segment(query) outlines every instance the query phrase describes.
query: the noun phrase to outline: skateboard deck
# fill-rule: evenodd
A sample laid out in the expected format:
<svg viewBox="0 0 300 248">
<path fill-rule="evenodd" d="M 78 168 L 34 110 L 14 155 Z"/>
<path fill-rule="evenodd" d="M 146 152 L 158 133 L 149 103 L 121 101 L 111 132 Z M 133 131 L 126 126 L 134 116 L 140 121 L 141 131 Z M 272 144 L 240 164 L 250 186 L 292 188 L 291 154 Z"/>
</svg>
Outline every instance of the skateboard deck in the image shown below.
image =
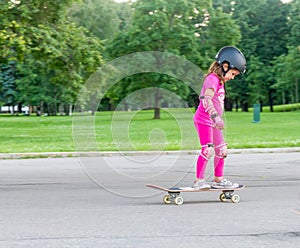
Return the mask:
<svg viewBox="0 0 300 248">
<path fill-rule="evenodd" d="M 164 191 L 168 193 L 169 194 L 164 196 L 163 201 L 166 204 L 174 203 L 177 205 L 182 205 L 183 203 L 183 199 L 180 195 L 181 192 L 201 192 L 216 191 L 220 191 L 222 192 L 219 197 L 219 201 L 226 202 L 228 198 L 229 199 L 234 203 L 238 203 L 240 200 L 240 196 L 234 192 L 237 190 L 245 189 L 245 185 L 239 185 L 239 187 L 235 188 L 225 188 L 227 189 L 221 188 L 215 188 L 213 187 L 209 189 L 199 189 L 197 190 L 192 187 L 175 187 L 167 188 L 160 186 L 152 184 L 146 184 L 146 186 L 154 189 Z"/>
</svg>

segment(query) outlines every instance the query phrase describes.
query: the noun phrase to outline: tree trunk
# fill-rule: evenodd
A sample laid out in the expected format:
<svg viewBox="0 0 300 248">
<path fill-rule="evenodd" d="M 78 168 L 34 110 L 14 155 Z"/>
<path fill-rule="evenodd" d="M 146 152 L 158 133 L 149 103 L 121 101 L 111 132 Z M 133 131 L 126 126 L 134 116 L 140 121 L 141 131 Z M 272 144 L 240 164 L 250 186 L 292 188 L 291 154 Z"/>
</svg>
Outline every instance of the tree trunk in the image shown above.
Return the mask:
<svg viewBox="0 0 300 248">
<path fill-rule="evenodd" d="M 263 112 L 263 101 L 262 100 L 258 101 L 260 102 L 260 112 Z"/>
<path fill-rule="evenodd" d="M 285 92 L 283 88 L 282 93 L 282 100 L 283 108 L 283 112 L 285 112 L 285 106 L 286 102 L 285 97 Z"/>
<path fill-rule="evenodd" d="M 71 116 L 72 116 L 72 111 L 73 105 L 71 104 L 69 104 L 69 108 L 68 115 Z"/>
<path fill-rule="evenodd" d="M 47 114 L 50 115 L 51 115 L 51 110 L 50 103 L 47 103 Z"/>
<path fill-rule="evenodd" d="M 154 111 L 154 119 L 160 119 L 160 108 L 156 108 L 155 106 Z"/>
<path fill-rule="evenodd" d="M 233 108 L 233 105 L 231 100 L 227 98 L 225 98 L 225 100 L 224 107 L 225 111 L 230 111 L 231 112 Z"/>
<path fill-rule="evenodd" d="M 238 112 L 239 106 L 238 102 L 238 98 L 236 96 L 235 101 L 235 106 L 236 112 Z"/>
<path fill-rule="evenodd" d="M 295 96 L 296 100 L 295 98 L 297 104 L 297 108 L 298 110 L 299 96 L 299 83 L 297 78 L 295 81 Z"/>
<path fill-rule="evenodd" d="M 270 112 L 274 112 L 273 105 L 272 91 L 270 90 L 268 94 L 269 98 L 270 110 Z"/>
<path fill-rule="evenodd" d="M 44 101 L 41 101 L 40 104 L 40 114 L 39 115 L 43 116 L 44 114 Z"/>
<path fill-rule="evenodd" d="M 64 114 L 64 107 L 63 103 L 59 103 L 58 106 L 58 111 L 60 116 L 63 116 Z"/>
<path fill-rule="evenodd" d="M 18 103 L 18 108 L 17 115 L 22 113 L 22 103 Z"/>
<path fill-rule="evenodd" d="M 159 88 L 156 88 L 155 91 L 155 100 L 154 115 L 154 119 L 160 119 L 160 107 L 161 93 Z"/>
<path fill-rule="evenodd" d="M 243 112 L 248 112 L 248 103 L 246 102 L 241 102 L 242 113 Z"/>
<path fill-rule="evenodd" d="M 14 115 L 14 105 L 10 106 L 12 105 L 9 105 L 9 110 L 11 113 L 11 115 Z"/>
</svg>

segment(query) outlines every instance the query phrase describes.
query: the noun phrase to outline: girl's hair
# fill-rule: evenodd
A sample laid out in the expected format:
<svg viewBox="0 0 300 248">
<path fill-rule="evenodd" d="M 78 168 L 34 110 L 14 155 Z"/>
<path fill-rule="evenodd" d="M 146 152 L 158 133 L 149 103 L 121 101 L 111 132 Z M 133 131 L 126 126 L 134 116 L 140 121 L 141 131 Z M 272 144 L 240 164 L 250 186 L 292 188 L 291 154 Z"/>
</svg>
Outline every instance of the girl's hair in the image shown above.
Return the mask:
<svg viewBox="0 0 300 248">
<path fill-rule="evenodd" d="M 215 73 L 218 77 L 220 79 L 220 83 L 223 84 L 224 82 L 223 75 L 223 71 L 221 65 L 217 63 L 219 62 L 215 61 L 210 65 L 210 66 L 208 70 L 208 74 L 204 77 L 206 78 L 207 75 L 211 73 Z"/>
</svg>

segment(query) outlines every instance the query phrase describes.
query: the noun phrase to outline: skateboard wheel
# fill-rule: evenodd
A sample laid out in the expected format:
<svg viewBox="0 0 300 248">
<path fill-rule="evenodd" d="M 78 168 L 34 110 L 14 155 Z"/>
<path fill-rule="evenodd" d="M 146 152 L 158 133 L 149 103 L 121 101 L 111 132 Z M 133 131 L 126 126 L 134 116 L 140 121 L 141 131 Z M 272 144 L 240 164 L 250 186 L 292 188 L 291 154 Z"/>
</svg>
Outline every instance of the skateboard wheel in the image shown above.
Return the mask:
<svg viewBox="0 0 300 248">
<path fill-rule="evenodd" d="M 183 198 L 179 196 L 180 197 L 176 197 L 174 201 L 176 205 L 182 205 L 183 203 Z"/>
<path fill-rule="evenodd" d="M 227 201 L 226 196 L 224 193 L 221 193 L 219 197 L 220 201 L 222 202 L 226 202 Z"/>
<path fill-rule="evenodd" d="M 165 195 L 163 198 L 163 202 L 166 204 L 170 204 L 171 203 L 170 198 L 170 196 L 169 195 Z"/>
<path fill-rule="evenodd" d="M 238 203 L 240 200 L 240 196 L 236 194 L 234 194 L 233 196 L 232 194 L 231 201 L 234 203 Z"/>
</svg>

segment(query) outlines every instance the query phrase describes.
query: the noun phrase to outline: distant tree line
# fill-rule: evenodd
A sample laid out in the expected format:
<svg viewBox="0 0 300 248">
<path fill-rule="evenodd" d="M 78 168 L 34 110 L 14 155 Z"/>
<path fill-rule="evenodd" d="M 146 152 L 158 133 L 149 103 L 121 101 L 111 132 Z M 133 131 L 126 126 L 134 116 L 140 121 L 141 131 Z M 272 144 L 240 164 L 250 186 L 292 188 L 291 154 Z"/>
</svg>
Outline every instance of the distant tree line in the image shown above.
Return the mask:
<svg viewBox="0 0 300 248">
<path fill-rule="evenodd" d="M 184 57 L 206 72 L 216 53 L 224 45 L 235 45 L 243 51 L 248 61 L 246 76 L 240 76 L 226 85 L 226 110 L 231 111 L 240 108 L 245 111 L 255 103 L 270 107 L 271 112 L 275 104 L 299 103 L 300 53 L 300 1 L 292 0 L 284 3 L 280 0 L 152 0 L 146 1 L 140 0 L 118 3 L 112 0 L 2 0 L 0 4 L 0 106 L 30 106 L 31 111 L 41 114 L 56 115 L 62 113 L 70 115 L 82 86 L 90 76 L 105 63 L 121 56 L 134 52 L 151 51 L 169 52 Z M 141 88 L 150 87 L 163 88 L 172 91 L 192 106 L 196 106 L 199 92 L 195 92 L 185 84 L 169 76 L 152 73 L 131 76 L 123 80 L 108 91 L 99 106 L 99 110 L 112 110 L 129 94 Z M 159 92 L 153 96 L 156 102 L 163 101 L 163 94 Z M 159 108 L 154 117 L 159 119 Z"/>
</svg>

